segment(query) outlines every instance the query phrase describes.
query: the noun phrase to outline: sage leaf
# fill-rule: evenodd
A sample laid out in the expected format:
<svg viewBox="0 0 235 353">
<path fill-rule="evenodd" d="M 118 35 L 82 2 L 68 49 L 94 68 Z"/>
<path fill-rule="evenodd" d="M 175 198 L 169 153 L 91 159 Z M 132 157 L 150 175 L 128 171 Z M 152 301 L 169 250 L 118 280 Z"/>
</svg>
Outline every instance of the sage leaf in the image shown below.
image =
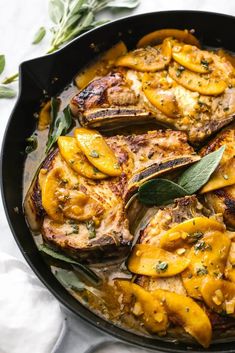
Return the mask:
<svg viewBox="0 0 235 353">
<path fill-rule="evenodd" d="M 40 27 L 38 31 L 36 33 L 33 40 L 32 44 L 37 44 L 41 42 L 41 41 L 44 37 L 46 33 L 46 29 L 44 27 Z"/>
<path fill-rule="evenodd" d="M 64 0 L 49 0 L 48 10 L 49 14 L 49 16 L 52 22 L 56 24 L 59 24 L 65 12 Z"/>
<path fill-rule="evenodd" d="M 114 7 L 121 8 L 127 8 L 132 9 L 138 6 L 140 2 L 139 0 L 112 0 L 114 1 L 109 1 L 106 7 L 111 7 L 116 8 Z"/>
<path fill-rule="evenodd" d="M 67 289 L 70 289 L 79 291 L 83 291 L 85 288 L 85 286 L 83 282 L 81 282 L 77 275 L 72 271 L 70 271 L 62 269 L 56 269 L 54 273 L 59 282 Z"/>
<path fill-rule="evenodd" d="M 4 55 L 0 55 L 0 75 L 2 73 L 5 67 L 5 56 Z"/>
<path fill-rule="evenodd" d="M 188 194 L 186 190 L 182 187 L 172 181 L 167 179 L 163 179 L 159 178 L 160 179 L 154 179 L 147 182 L 140 186 L 138 193 L 138 198 L 141 203 L 148 205 L 157 205 L 155 206 L 165 205 L 170 203 L 176 198 L 182 197 Z"/>
<path fill-rule="evenodd" d="M 26 139 L 27 145 L 25 149 L 25 153 L 28 154 L 32 152 L 36 149 L 38 145 L 37 138 L 35 135 L 31 135 L 30 137 Z"/>
<path fill-rule="evenodd" d="M 48 246 L 44 244 L 38 246 L 39 251 L 57 260 L 68 263 L 75 266 L 75 267 L 89 279 L 93 282 L 97 283 L 96 284 L 100 282 L 100 278 L 95 274 L 95 272 L 88 268 L 88 267 L 69 257 L 54 250 Z"/>
<path fill-rule="evenodd" d="M 58 99 L 52 97 L 51 102 L 51 124 L 49 132 L 49 135 L 47 143 L 46 153 L 48 152 L 57 140 L 59 136 L 66 134 L 70 127 L 71 127 L 72 121 L 72 117 L 71 112 L 69 106 L 68 106 L 61 112 L 59 112 L 59 108 L 60 102 Z"/>
<path fill-rule="evenodd" d="M 0 85 L 0 98 L 5 98 L 9 99 L 10 98 L 14 98 L 16 95 L 15 89 L 14 91 L 12 88 L 4 86 L 5 85 Z"/>
<path fill-rule="evenodd" d="M 215 170 L 219 164 L 226 146 L 222 146 L 221 148 L 205 156 L 199 161 L 194 164 L 185 171 L 180 177 L 178 181 L 178 184 L 187 191 L 187 194 L 192 194 L 198 191 L 209 179 L 211 175 Z"/>
</svg>

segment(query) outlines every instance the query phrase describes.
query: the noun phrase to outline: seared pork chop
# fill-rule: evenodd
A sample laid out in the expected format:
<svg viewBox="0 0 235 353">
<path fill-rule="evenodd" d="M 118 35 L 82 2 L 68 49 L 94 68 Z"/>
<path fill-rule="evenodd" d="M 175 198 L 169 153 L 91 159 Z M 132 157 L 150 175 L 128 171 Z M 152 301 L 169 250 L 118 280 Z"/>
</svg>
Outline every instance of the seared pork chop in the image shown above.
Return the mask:
<svg viewBox="0 0 235 353">
<path fill-rule="evenodd" d="M 235 87 L 228 87 L 223 93 L 218 96 L 207 96 L 190 90 L 182 86 L 178 83 L 169 75 L 167 71 L 153 74 L 146 79 L 143 73 L 122 68 L 103 77 L 93 81 L 84 89 L 72 98 L 70 106 L 75 117 L 79 117 L 81 125 L 94 128 L 114 128 L 116 124 L 119 127 L 123 125 L 133 124 L 137 122 L 155 121 L 167 126 L 173 127 L 179 130 L 187 132 L 189 141 L 196 145 L 232 121 L 235 115 Z M 167 104 L 166 109 L 159 109 L 148 100 L 148 95 L 144 93 L 148 85 L 151 85 L 159 90 L 159 97 Z M 174 108 L 172 112 L 169 110 L 172 105 Z"/>
<path fill-rule="evenodd" d="M 26 212 L 31 214 L 31 218 L 41 218 L 43 211 L 40 190 L 44 187 L 45 179 L 54 174 L 56 185 L 55 192 L 50 195 L 46 195 L 47 198 L 55 198 L 55 204 L 52 211 L 57 214 L 56 220 L 46 214 L 43 220 L 42 231 L 45 241 L 71 255 L 83 259 L 89 258 L 94 261 L 102 254 L 107 257 L 123 255 L 128 251 L 132 236 L 129 231 L 129 225 L 124 211 L 125 201 L 133 191 L 137 189 L 141 182 L 170 170 L 190 164 L 199 159 L 192 148 L 187 144 L 185 134 L 181 132 L 166 130 L 168 131 L 153 131 L 142 135 L 120 136 L 107 137 L 106 142 L 114 152 L 122 169 L 122 176 L 100 180 L 92 180 L 79 175 L 73 171 L 63 159 L 58 150 L 49 155 L 42 166 L 38 177 L 28 194 L 25 204 Z M 83 215 L 78 206 L 82 201 Z"/>
</svg>

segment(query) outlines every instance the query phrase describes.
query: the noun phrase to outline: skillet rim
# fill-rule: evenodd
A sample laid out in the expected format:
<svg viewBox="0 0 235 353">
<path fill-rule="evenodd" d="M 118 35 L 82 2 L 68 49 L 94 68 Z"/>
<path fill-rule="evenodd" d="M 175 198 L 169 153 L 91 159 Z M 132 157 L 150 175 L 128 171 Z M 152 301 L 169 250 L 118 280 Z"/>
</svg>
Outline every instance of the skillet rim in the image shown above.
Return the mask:
<svg viewBox="0 0 235 353">
<path fill-rule="evenodd" d="M 201 13 L 206 16 L 213 16 L 215 19 L 219 17 L 232 20 L 235 25 L 235 16 L 215 12 L 191 10 L 169 10 L 165 11 L 158 11 L 123 17 L 86 32 L 73 40 L 62 48 L 51 54 L 44 55 L 21 63 L 19 69 L 19 93 L 15 104 L 6 126 L 2 141 L 0 161 L 0 183 L 3 206 L 9 226 L 16 242 L 20 250 L 28 264 L 40 280 L 47 288 L 59 301 L 65 308 L 86 322 L 92 325 L 96 328 L 105 332 L 121 340 L 139 347 L 147 348 L 172 353 L 182 353 L 190 349 L 192 353 L 207 352 L 212 352 L 231 353 L 235 351 L 232 347 L 235 340 L 229 342 L 217 343 L 212 344 L 208 349 L 201 348 L 196 343 L 189 346 L 183 343 L 174 344 L 173 342 L 165 341 L 156 338 L 152 338 L 141 336 L 118 326 L 100 317 L 91 311 L 75 299 L 56 279 L 47 266 L 47 273 L 42 273 L 45 268 L 45 264 L 37 249 L 37 254 L 27 253 L 19 238 L 15 227 L 8 208 L 8 201 L 4 190 L 4 186 L 7 181 L 4 178 L 4 156 L 10 125 L 14 118 L 15 113 L 22 98 L 23 90 L 22 86 L 24 81 L 24 72 L 28 65 L 46 59 L 51 60 L 67 50 L 83 38 L 89 37 L 91 34 L 111 28 L 118 23 L 125 23 L 129 21 L 138 21 L 139 18 L 158 16 L 162 14 L 166 15 L 189 14 L 199 17 Z M 38 269 L 32 258 L 32 255 L 36 256 L 42 266 Z M 20 215 L 24 218 L 24 214 Z"/>
</svg>

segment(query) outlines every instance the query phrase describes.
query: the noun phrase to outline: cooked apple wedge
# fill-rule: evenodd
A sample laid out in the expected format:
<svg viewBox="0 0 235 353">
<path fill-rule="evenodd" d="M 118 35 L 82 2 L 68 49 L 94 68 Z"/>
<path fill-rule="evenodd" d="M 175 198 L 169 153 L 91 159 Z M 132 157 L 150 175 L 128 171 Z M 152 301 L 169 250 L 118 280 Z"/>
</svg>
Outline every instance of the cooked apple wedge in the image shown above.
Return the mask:
<svg viewBox="0 0 235 353">
<path fill-rule="evenodd" d="M 167 38 L 171 38 L 176 39 L 185 43 L 191 44 L 200 47 L 200 44 L 197 38 L 193 35 L 187 30 L 171 29 L 161 29 L 163 30 L 158 30 L 150 33 L 146 35 L 139 40 L 137 44 L 137 48 L 156 45 L 157 44 L 162 43 L 163 40 Z"/>
<path fill-rule="evenodd" d="M 223 232 L 225 229 L 224 225 L 213 219 L 205 217 L 196 217 L 183 222 L 178 224 L 170 229 L 162 235 L 160 242 L 160 247 L 167 250 L 171 251 L 181 247 L 189 246 L 190 247 L 204 236 L 205 233 L 213 231 L 218 231 Z"/>
<path fill-rule="evenodd" d="M 234 171 L 235 165 L 235 130 L 231 128 L 232 129 L 227 129 L 218 134 L 212 141 L 201 150 L 200 155 L 204 156 L 211 152 L 215 151 L 222 146 L 226 146 L 224 153 L 219 165 L 215 171 L 211 176 L 207 184 L 206 183 L 200 192 L 204 193 L 225 187 L 231 185 L 235 184 L 235 175 Z"/>
<path fill-rule="evenodd" d="M 200 74 L 192 72 L 186 69 L 182 66 L 174 62 L 169 68 L 169 75 L 178 83 L 189 90 L 197 92 L 203 95 L 210 95 L 215 96 L 219 95 L 223 93 L 227 87 L 227 83 L 219 77 L 212 77 L 211 74 Z"/>
<path fill-rule="evenodd" d="M 70 183 L 72 179 L 70 173 L 64 165 L 64 168 L 60 167 L 55 168 L 47 172 L 45 178 L 40 178 L 40 185 L 42 196 L 42 205 L 46 212 L 53 221 L 60 222 L 64 222 L 64 216 L 73 219 L 77 220 L 84 221 L 91 219 L 98 214 L 102 214 L 102 206 L 90 196 L 78 190 L 74 190 L 72 185 L 70 189 Z M 40 173 L 43 173 L 41 169 Z"/>
<path fill-rule="evenodd" d="M 178 256 L 174 254 L 164 250 L 156 246 L 148 244 L 137 244 L 133 249 L 129 258 L 128 263 L 128 267 L 131 272 L 138 274 L 155 277 L 170 277 L 182 272 L 190 264 L 190 260 L 183 256 Z"/>
<path fill-rule="evenodd" d="M 91 130 L 83 128 L 77 128 L 74 133 L 79 147 L 85 155 L 91 164 L 103 173 L 112 176 L 120 176 L 122 171 L 117 159 L 114 153 L 111 149 L 107 144 L 101 134 L 95 130 Z"/>
<path fill-rule="evenodd" d="M 235 243 L 233 240 L 230 247 L 230 249 L 227 261 L 226 267 L 224 272 L 226 279 L 227 279 L 232 282 L 235 283 Z"/>
<path fill-rule="evenodd" d="M 225 280 L 220 279 L 216 279 L 212 277 L 208 276 L 203 282 L 201 288 L 201 292 L 204 300 L 209 307 L 213 310 L 219 313 L 225 313 L 228 315 L 235 316 L 235 284 Z"/>
<path fill-rule="evenodd" d="M 215 172 L 211 176 L 209 181 L 204 185 L 200 192 L 201 194 L 228 186 L 235 184 L 235 156 L 230 159 L 218 166 L 218 167 Z"/>
<path fill-rule="evenodd" d="M 175 61 L 179 64 L 188 69 L 194 72 L 201 73 L 208 73 L 210 70 L 210 64 L 213 63 L 213 58 L 211 53 L 204 50 L 199 50 L 196 46 L 188 45 L 178 45 L 176 44 L 172 49 L 172 56 Z"/>
<path fill-rule="evenodd" d="M 125 42 L 120 41 L 115 45 L 102 54 L 94 61 L 89 65 L 82 70 L 75 78 L 75 82 L 76 84 L 79 89 L 83 89 L 87 84 L 95 78 L 98 77 L 106 75 L 111 69 L 114 65 L 115 60 L 120 56 L 121 56 L 127 53 L 127 49 L 125 44 L 123 43 Z"/>
<path fill-rule="evenodd" d="M 164 69 L 169 63 L 171 59 L 171 42 L 165 39 L 161 46 L 157 47 L 140 48 L 130 52 L 124 56 L 120 57 L 116 60 L 116 66 L 122 66 L 137 70 L 143 72 L 147 71 L 148 72 L 153 72 Z"/>
<path fill-rule="evenodd" d="M 103 179 L 109 176 L 102 173 L 89 162 L 85 155 L 78 146 L 78 144 L 76 140 L 76 138 L 67 136 L 60 136 L 58 139 L 58 144 L 60 153 L 63 158 L 69 166 L 70 167 L 76 172 L 80 175 L 92 179 Z"/>
<path fill-rule="evenodd" d="M 211 231 L 197 242 L 190 250 L 186 256 L 190 259 L 190 263 L 187 269 L 181 274 L 184 286 L 189 296 L 197 299 L 201 299 L 201 294 L 200 290 L 204 279 L 206 275 L 210 275 L 214 277 L 219 277 L 223 275 L 226 264 L 231 242 L 227 234 L 219 231 Z"/>
<path fill-rule="evenodd" d="M 212 329 L 210 321 L 208 317 L 201 307 L 190 298 L 176 293 L 158 289 L 152 292 L 153 296 L 157 299 L 162 302 L 166 309 L 166 310 L 170 317 L 173 317 L 174 321 L 184 328 L 184 330 L 196 339 L 203 347 L 207 348 L 210 344 L 212 333 Z"/>
<path fill-rule="evenodd" d="M 142 85 L 143 91 L 147 99 L 157 108 L 163 113 L 167 115 L 168 117 L 173 118 L 177 118 L 179 115 L 179 110 L 178 105 L 176 101 L 174 92 L 170 90 L 171 85 L 167 79 L 167 71 L 163 71 L 155 74 L 144 73 L 142 80 Z"/>
<path fill-rule="evenodd" d="M 51 101 L 49 101 L 44 104 L 39 113 L 38 122 L 38 130 L 41 131 L 47 129 L 50 123 L 51 119 L 50 110 L 51 112 Z"/>
<path fill-rule="evenodd" d="M 122 280 L 114 281 L 123 294 L 123 299 L 121 303 L 130 305 L 130 303 L 133 303 L 133 297 L 134 299 L 134 306 L 132 307 L 132 311 L 134 315 L 138 316 L 142 319 L 145 326 L 148 330 L 154 333 L 166 331 L 168 324 L 168 320 L 166 312 L 160 300 L 153 297 L 151 293 L 145 290 L 137 284 L 128 281 Z"/>
</svg>

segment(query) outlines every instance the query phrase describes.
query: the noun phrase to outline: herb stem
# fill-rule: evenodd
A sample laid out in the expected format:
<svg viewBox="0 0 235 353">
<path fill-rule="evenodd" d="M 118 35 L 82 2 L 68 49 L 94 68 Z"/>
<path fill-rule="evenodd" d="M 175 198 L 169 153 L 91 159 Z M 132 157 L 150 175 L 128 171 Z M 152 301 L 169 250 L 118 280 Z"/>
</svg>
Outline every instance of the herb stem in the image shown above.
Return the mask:
<svg viewBox="0 0 235 353">
<path fill-rule="evenodd" d="M 15 74 L 10 76 L 6 78 L 2 81 L 2 84 L 7 84 L 17 81 L 18 77 L 19 77 L 19 73 L 17 73 Z"/>
</svg>

